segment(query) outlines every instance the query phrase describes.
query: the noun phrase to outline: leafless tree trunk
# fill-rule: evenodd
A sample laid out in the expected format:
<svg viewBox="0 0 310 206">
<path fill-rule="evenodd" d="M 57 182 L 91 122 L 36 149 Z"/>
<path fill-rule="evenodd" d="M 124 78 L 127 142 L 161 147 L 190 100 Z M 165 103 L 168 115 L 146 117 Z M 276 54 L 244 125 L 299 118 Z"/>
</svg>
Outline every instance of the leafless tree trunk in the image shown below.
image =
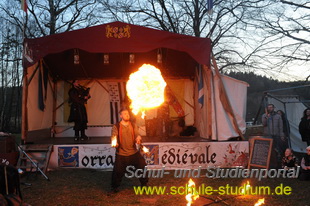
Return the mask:
<svg viewBox="0 0 310 206">
<path fill-rule="evenodd" d="M 20 1 L 8 1 L 6 2 L 0 2 L 0 20 L 1 24 L 0 39 L 1 46 L 0 51 L 0 69 L 1 81 L 0 90 L 1 94 L 0 107 L 0 131 L 16 130 L 20 129 L 21 113 L 21 82 L 22 69 L 21 60 L 22 52 L 23 32 L 25 20 L 25 14 L 20 10 Z M 99 21 L 94 12 L 96 9 L 96 0 L 28 0 L 28 23 L 25 28 L 26 28 L 25 33 L 27 38 L 34 38 L 67 31 L 83 27 L 87 27 L 93 25 Z M 16 27 L 16 31 L 12 29 Z"/>
</svg>

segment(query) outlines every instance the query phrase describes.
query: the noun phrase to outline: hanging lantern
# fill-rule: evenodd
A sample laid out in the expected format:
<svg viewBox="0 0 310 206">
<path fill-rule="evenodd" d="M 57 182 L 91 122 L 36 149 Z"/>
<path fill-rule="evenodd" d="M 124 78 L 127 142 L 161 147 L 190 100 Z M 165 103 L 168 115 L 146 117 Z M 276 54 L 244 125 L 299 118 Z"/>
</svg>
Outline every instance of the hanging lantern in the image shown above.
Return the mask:
<svg viewBox="0 0 310 206">
<path fill-rule="evenodd" d="M 157 63 L 160 64 L 162 63 L 162 54 L 161 49 L 158 49 L 157 56 Z"/>
<path fill-rule="evenodd" d="M 104 63 L 105 64 L 109 64 L 109 54 L 105 54 L 103 55 Z"/>
<path fill-rule="evenodd" d="M 80 63 L 80 59 L 79 52 L 76 48 L 74 51 L 74 64 L 77 65 Z"/>
<path fill-rule="evenodd" d="M 130 64 L 134 64 L 135 62 L 135 55 L 134 54 L 130 54 L 129 57 L 129 62 Z"/>
</svg>

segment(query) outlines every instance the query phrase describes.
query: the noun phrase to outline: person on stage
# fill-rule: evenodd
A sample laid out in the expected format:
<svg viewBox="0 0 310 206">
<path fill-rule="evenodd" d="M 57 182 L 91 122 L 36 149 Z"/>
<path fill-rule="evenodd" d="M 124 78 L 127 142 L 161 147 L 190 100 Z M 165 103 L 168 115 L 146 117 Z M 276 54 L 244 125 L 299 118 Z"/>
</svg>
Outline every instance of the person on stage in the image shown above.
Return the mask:
<svg viewBox="0 0 310 206">
<path fill-rule="evenodd" d="M 70 115 L 68 121 L 69 122 L 74 122 L 74 126 L 73 130 L 75 131 L 74 140 L 77 141 L 80 139 L 82 141 L 89 139 L 87 135 L 84 133 L 87 128 L 88 119 L 85 105 L 87 102 L 91 97 L 89 93 L 89 88 L 84 87 L 79 84 L 78 80 L 74 80 L 72 84 L 72 88 L 68 91 L 69 97 L 69 103 L 71 108 L 70 109 Z"/>
</svg>

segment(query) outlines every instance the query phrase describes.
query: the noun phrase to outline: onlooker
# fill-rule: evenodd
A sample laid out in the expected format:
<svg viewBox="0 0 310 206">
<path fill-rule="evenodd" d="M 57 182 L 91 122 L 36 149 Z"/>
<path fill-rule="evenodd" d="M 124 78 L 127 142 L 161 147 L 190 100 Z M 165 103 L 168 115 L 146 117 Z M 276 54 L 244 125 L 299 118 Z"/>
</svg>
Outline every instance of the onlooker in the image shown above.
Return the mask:
<svg viewBox="0 0 310 206">
<path fill-rule="evenodd" d="M 285 113 L 281 110 L 278 110 L 277 113 L 281 116 L 283 124 L 283 130 L 284 136 L 285 134 L 284 140 L 281 141 L 281 145 L 280 146 L 282 151 L 286 151 L 284 150 L 289 147 L 288 141 L 290 133 L 290 126 L 287 118 Z"/>
<path fill-rule="evenodd" d="M 284 156 L 282 159 L 282 168 L 285 169 L 297 168 L 298 164 L 297 158 L 293 155 L 293 150 L 289 148 L 288 147 L 285 151 Z"/>
<path fill-rule="evenodd" d="M 273 139 L 273 143 L 275 150 L 277 154 L 276 156 L 277 158 L 277 166 L 275 167 L 280 167 L 281 157 L 282 159 L 282 154 L 284 153 L 284 149 L 281 147 L 282 143 L 285 139 L 284 137 L 283 126 L 283 122 L 281 116 L 274 111 L 274 105 L 272 104 L 268 104 L 266 113 L 262 115 L 262 123 L 264 127 L 264 135 Z"/>
<path fill-rule="evenodd" d="M 299 178 L 301 179 L 299 180 L 310 180 L 310 147 L 309 145 L 306 149 L 306 153 L 307 152 L 304 156 L 301 161 L 301 169 L 302 167 L 301 173 Z"/>
<path fill-rule="evenodd" d="M 310 146 L 310 108 L 307 108 L 303 113 L 303 117 L 301 119 L 299 126 L 299 131 L 301 135 L 302 139 L 302 141 L 303 141 L 307 142 L 307 146 Z"/>
</svg>

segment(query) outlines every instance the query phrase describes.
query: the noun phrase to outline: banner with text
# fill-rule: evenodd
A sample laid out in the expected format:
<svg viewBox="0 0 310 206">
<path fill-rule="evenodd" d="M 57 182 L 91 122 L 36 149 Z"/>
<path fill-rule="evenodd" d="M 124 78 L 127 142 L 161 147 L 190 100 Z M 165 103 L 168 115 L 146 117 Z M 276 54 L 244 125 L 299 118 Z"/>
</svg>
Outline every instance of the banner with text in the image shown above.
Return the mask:
<svg viewBox="0 0 310 206">
<path fill-rule="evenodd" d="M 235 142 L 229 141 L 231 142 L 180 142 L 158 143 L 144 143 L 144 146 L 150 149 L 148 153 L 140 152 L 144 157 L 149 168 L 162 168 L 163 165 L 167 169 L 177 169 L 179 168 L 194 169 L 200 166 L 204 168 L 212 166 L 223 168 L 241 166 L 246 167 L 248 162 L 249 152 L 249 145 L 247 141 L 239 141 Z M 112 169 L 115 161 L 115 148 L 113 148 L 108 144 L 88 144 L 86 145 L 54 145 L 54 151 L 51 157 L 50 164 L 51 168 L 59 167 L 105 169 Z"/>
</svg>

